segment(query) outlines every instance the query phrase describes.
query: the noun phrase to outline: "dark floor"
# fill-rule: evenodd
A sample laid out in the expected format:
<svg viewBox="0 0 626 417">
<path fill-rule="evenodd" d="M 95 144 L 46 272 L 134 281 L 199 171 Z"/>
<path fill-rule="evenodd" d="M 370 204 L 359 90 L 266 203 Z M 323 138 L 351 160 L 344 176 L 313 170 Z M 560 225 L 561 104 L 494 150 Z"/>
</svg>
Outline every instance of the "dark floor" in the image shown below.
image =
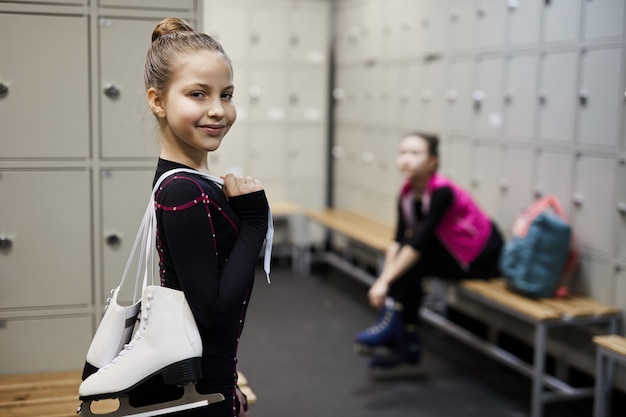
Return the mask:
<svg viewBox="0 0 626 417">
<path fill-rule="evenodd" d="M 514 372 L 431 327 L 424 326 L 423 378 L 410 380 L 374 381 L 367 375 L 367 359 L 352 354 L 353 335 L 376 320 L 376 313 L 367 306 L 365 286 L 333 270 L 308 276 L 294 275 L 286 265 L 275 262 L 272 271 L 272 284 L 268 285 L 260 271 L 250 306 L 239 352 L 239 368 L 245 375 L 258 398 L 251 410 L 251 417 L 399 417 L 408 416 L 431 417 L 520 417 L 529 416 L 530 380 Z M 547 405 L 543 417 L 591 417 L 592 400 L 580 400 L 573 403 L 560 403 Z"/>
</svg>

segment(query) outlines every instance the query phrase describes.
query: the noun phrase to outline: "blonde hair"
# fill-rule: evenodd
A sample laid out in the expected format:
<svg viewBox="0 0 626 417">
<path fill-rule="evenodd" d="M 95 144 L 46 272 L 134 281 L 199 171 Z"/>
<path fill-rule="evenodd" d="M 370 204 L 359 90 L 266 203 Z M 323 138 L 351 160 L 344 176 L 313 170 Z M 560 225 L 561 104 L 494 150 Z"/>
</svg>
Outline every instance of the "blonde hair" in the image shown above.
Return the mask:
<svg viewBox="0 0 626 417">
<path fill-rule="evenodd" d="M 180 56 L 194 52 L 209 51 L 221 54 L 228 63 L 232 70 L 232 64 L 221 44 L 216 40 L 207 34 L 195 31 L 185 20 L 178 18 L 166 18 L 157 24 L 152 34 L 152 42 L 146 57 L 144 73 L 144 82 L 146 90 L 153 88 L 162 93 L 166 92 L 170 82 L 177 68 L 176 62 Z"/>
</svg>

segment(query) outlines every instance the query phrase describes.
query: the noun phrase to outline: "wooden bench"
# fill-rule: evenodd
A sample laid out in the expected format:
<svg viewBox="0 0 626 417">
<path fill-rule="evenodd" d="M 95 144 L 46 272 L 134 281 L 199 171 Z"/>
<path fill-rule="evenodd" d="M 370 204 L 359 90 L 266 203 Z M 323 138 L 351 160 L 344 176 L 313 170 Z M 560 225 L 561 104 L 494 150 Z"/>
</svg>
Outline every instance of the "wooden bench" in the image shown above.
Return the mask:
<svg viewBox="0 0 626 417">
<path fill-rule="evenodd" d="M 56 372 L 18 375 L 0 376 L 0 417 L 76 417 L 76 412 L 79 405 L 78 390 L 81 380 L 81 371 L 68 371 L 66 372 Z M 239 380 L 238 384 L 243 393 L 247 396 L 249 404 L 254 404 L 258 398 L 249 386 L 247 380 L 243 374 L 239 373 Z M 97 408 L 92 408 L 94 412 L 103 413 L 115 411 L 119 405 L 116 400 L 99 401 Z"/>
<path fill-rule="evenodd" d="M 571 297 L 559 299 L 532 299 L 513 293 L 506 288 L 503 279 L 489 281 L 475 280 L 463 281 L 454 287 L 457 294 L 485 308 L 494 310 L 498 315 L 502 314 L 531 325 L 533 329 L 533 361 L 529 364 L 517 356 L 501 347 L 494 341 L 481 338 L 424 303 L 420 313 L 423 320 L 531 378 L 532 382 L 531 405 L 531 417 L 541 417 L 545 403 L 594 396 L 594 387 L 575 388 L 557 377 L 547 374 L 546 369 L 547 344 L 548 330 L 559 327 L 602 325 L 607 327 L 608 333 L 616 333 L 622 316 L 622 310 L 598 302 L 586 297 Z M 339 234 L 355 244 L 364 246 L 377 253 L 378 273 L 382 267 L 386 248 L 393 236 L 393 228 L 349 211 L 328 209 L 323 211 L 307 212 L 307 218 L 325 227 L 329 233 Z M 321 254 L 322 259 L 348 273 L 367 285 L 372 284 L 377 277 L 361 269 L 351 261 L 350 256 L 342 256 L 332 251 L 327 251 Z"/>
<path fill-rule="evenodd" d="M 307 211 L 306 215 L 308 219 L 322 226 L 331 234 L 335 234 L 347 239 L 349 244 L 362 248 L 371 252 L 376 257 L 376 272 L 379 273 L 382 269 L 386 249 L 393 237 L 394 228 L 354 212 L 334 209 L 328 209 L 320 211 Z M 353 257 L 349 250 L 353 248 L 347 247 L 340 256 L 331 250 L 321 252 L 316 254 L 316 260 L 324 261 L 345 272 L 367 285 L 371 285 L 375 281 L 376 276 L 357 266 L 353 263 Z"/>
<path fill-rule="evenodd" d="M 626 337 L 612 334 L 608 335 L 596 336 L 592 339 L 596 346 L 596 376 L 594 412 L 594 417 L 605 417 L 607 414 L 607 404 L 609 404 L 610 393 L 616 363 L 626 367 Z"/>
</svg>

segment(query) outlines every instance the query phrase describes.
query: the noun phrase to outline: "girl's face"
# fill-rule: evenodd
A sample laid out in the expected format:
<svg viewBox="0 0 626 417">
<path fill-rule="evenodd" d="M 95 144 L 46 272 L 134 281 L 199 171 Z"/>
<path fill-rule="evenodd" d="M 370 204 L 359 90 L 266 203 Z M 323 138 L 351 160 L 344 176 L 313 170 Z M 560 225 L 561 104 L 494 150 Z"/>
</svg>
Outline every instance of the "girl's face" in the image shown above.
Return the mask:
<svg viewBox="0 0 626 417">
<path fill-rule="evenodd" d="M 407 136 L 401 142 L 397 159 L 397 165 L 402 175 L 407 179 L 426 179 L 436 170 L 437 164 L 437 158 L 428 154 L 428 143 L 423 138 L 416 136 Z"/>
<path fill-rule="evenodd" d="M 217 53 L 208 51 L 198 53 L 183 55 L 177 61 L 177 70 L 169 85 L 164 97 L 154 97 L 156 92 L 151 95 L 149 90 L 148 99 L 153 111 L 160 120 L 162 140 L 168 147 L 194 160 L 206 158 L 206 153 L 218 149 L 222 140 L 236 119 L 236 109 L 232 100 L 234 90 L 231 67 L 224 57 Z"/>
</svg>

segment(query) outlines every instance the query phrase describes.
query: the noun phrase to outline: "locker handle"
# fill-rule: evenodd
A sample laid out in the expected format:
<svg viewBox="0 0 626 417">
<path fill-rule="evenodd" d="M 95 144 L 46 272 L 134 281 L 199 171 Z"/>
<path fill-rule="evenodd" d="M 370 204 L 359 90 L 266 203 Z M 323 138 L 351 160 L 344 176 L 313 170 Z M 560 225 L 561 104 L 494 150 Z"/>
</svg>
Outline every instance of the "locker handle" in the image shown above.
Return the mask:
<svg viewBox="0 0 626 417">
<path fill-rule="evenodd" d="M 5 250 L 7 250 L 11 248 L 13 244 L 13 242 L 11 238 L 5 235 L 0 235 L 0 249 Z"/>
<path fill-rule="evenodd" d="M 258 99 L 261 95 L 261 88 L 257 86 L 254 86 L 249 89 L 249 94 L 252 99 Z"/>
<path fill-rule="evenodd" d="M 502 178 L 499 183 L 500 188 L 503 192 L 504 191 L 508 190 L 510 186 L 510 182 L 509 179 L 505 178 Z"/>
<path fill-rule="evenodd" d="M 579 101 L 582 106 L 583 106 L 587 105 L 589 96 L 588 93 L 588 91 L 583 89 L 579 93 Z"/>
<path fill-rule="evenodd" d="M 509 9 L 514 10 L 518 8 L 519 6 L 519 0 L 508 0 L 508 5 Z"/>
<path fill-rule="evenodd" d="M 534 194 L 535 199 L 540 199 L 543 195 L 543 191 L 540 187 L 536 187 L 533 191 L 533 196 Z"/>
<path fill-rule="evenodd" d="M 550 0 L 545 0 L 545 4 L 546 6 L 550 6 L 551 2 Z"/>
<path fill-rule="evenodd" d="M 121 238 L 118 234 L 114 233 L 112 233 L 108 235 L 105 240 L 106 242 L 109 246 L 116 246 L 120 244 L 121 242 Z"/>
<path fill-rule="evenodd" d="M 343 147 L 339 146 L 334 146 L 332 149 L 332 155 L 334 159 L 340 158 L 344 156 L 344 151 Z"/>
<path fill-rule="evenodd" d="M 582 206 L 584 200 L 582 195 L 581 194 L 577 194 L 573 197 L 572 201 L 574 205 L 578 207 Z"/>
<path fill-rule="evenodd" d="M 545 104 L 547 100 L 547 94 L 545 90 L 541 89 L 539 89 L 537 94 L 539 99 L 539 101 L 541 104 Z"/>
<path fill-rule="evenodd" d="M 619 202 L 617 205 L 617 210 L 620 214 L 625 215 L 626 215 L 626 202 Z"/>
<path fill-rule="evenodd" d="M 4 96 L 8 95 L 9 90 L 8 86 L 1 82 L 0 83 L 0 97 L 4 97 Z"/>
<path fill-rule="evenodd" d="M 114 84 L 110 83 L 105 86 L 104 90 L 103 90 L 105 95 L 111 98 L 115 98 L 119 97 L 120 93 L 120 91 Z"/>
<path fill-rule="evenodd" d="M 458 92 L 455 90 L 448 90 L 446 94 L 446 97 L 449 102 L 454 102 L 457 100 L 458 96 Z"/>
</svg>

